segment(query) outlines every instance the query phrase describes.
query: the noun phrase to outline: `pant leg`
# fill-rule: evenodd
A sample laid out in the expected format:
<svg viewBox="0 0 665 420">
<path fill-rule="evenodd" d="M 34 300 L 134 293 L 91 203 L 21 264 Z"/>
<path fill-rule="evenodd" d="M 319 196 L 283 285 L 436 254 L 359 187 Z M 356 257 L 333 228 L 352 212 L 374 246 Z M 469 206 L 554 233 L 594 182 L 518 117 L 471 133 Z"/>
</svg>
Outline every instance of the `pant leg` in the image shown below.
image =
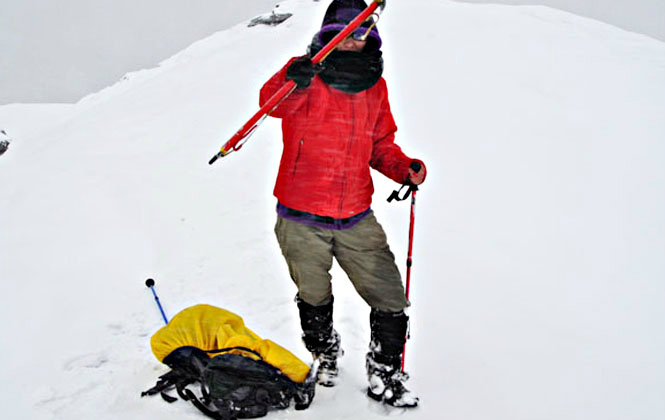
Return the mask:
<svg viewBox="0 0 665 420">
<path fill-rule="evenodd" d="M 288 266 L 290 275 L 298 289 L 299 298 L 310 305 L 317 306 L 324 305 L 330 302 L 332 298 L 331 276 L 329 272 L 332 266 L 333 256 L 332 246 L 333 238 L 332 232 L 327 230 L 292 221 L 278 216 L 275 231 L 279 244 Z"/>
<path fill-rule="evenodd" d="M 333 252 L 340 265 L 348 275 L 354 286 L 363 299 L 373 308 L 383 311 L 392 312 L 398 312 L 404 309 L 408 304 L 405 297 L 405 292 L 399 271 L 395 263 L 395 258 L 388 245 L 386 235 L 372 212 L 353 228 L 334 232 L 334 243 Z"/>
</svg>

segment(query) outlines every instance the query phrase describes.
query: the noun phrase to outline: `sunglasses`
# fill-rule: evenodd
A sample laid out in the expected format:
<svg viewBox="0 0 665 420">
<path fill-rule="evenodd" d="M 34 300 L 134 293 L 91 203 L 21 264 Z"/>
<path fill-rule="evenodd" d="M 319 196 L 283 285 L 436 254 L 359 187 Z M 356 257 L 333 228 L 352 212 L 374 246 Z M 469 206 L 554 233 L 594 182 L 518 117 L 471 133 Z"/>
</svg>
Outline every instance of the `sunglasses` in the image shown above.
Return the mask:
<svg viewBox="0 0 665 420">
<path fill-rule="evenodd" d="M 358 41 L 365 41 L 374 27 L 375 27 L 378 21 L 378 18 L 371 20 L 371 24 L 365 27 L 361 26 L 352 33 L 350 37 Z M 370 22 L 368 20 L 366 23 Z"/>
<path fill-rule="evenodd" d="M 361 27 L 352 33 L 349 37 L 357 41 L 366 41 L 370 33 L 372 28 L 365 28 Z"/>
</svg>

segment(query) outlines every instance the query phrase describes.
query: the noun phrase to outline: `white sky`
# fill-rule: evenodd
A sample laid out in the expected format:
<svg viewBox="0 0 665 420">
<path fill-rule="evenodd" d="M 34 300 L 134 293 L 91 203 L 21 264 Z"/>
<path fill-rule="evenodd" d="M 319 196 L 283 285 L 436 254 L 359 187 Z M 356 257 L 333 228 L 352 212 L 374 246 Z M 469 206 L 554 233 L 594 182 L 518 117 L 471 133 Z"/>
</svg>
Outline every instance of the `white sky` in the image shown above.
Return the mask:
<svg viewBox="0 0 665 420">
<path fill-rule="evenodd" d="M 192 43 L 213 33 L 260 14 L 271 11 L 277 0 L 21 0 L 0 0 L 0 104 L 16 102 L 73 102 L 120 79 L 125 73 L 153 66 Z"/>
<path fill-rule="evenodd" d="M 151 67 L 195 41 L 239 22 L 271 10 L 278 0 L 61 0 L 0 0 L 0 104 L 19 102 L 73 102 L 118 80 L 127 72 Z M 603 20 L 622 27 L 647 34 L 665 40 L 665 0 L 499 0 L 495 3 L 522 4 L 544 4 Z M 485 2 L 485 0 L 462 0 L 472 2 Z"/>
<path fill-rule="evenodd" d="M 471 3 L 491 3 L 523 5 L 539 4 L 561 9 L 580 15 L 603 21 L 625 29 L 646 34 L 661 40 L 665 40 L 665 1 L 661 0 L 456 0 Z"/>
</svg>

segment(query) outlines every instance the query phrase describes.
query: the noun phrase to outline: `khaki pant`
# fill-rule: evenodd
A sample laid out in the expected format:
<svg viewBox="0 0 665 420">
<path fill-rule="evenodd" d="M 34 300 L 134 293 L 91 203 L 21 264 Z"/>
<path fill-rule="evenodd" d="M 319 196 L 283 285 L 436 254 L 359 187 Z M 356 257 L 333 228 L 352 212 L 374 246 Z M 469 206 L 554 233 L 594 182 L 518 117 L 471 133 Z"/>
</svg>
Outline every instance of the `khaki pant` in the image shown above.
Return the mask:
<svg viewBox="0 0 665 420">
<path fill-rule="evenodd" d="M 331 277 L 330 272 L 334 256 L 348 276 L 358 293 L 372 308 L 389 312 L 397 312 L 403 310 L 407 304 L 400 274 L 388 245 L 385 233 L 371 211 L 365 218 L 352 228 L 344 230 L 330 230 L 311 226 L 279 217 L 275 227 L 275 232 L 283 254 L 287 262 L 291 278 L 296 284 L 300 298 L 311 305 L 318 306 L 330 302 L 332 295 Z"/>
</svg>

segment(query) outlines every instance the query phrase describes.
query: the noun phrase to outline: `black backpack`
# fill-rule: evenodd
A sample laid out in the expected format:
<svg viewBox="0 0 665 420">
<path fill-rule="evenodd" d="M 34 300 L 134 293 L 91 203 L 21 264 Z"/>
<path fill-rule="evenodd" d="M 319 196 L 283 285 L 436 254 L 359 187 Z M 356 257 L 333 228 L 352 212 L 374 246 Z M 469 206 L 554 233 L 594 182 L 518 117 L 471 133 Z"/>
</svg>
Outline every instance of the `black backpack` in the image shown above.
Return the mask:
<svg viewBox="0 0 665 420">
<path fill-rule="evenodd" d="M 178 399 L 165 392 L 174 388 L 179 396 L 184 400 L 189 401 L 208 417 L 219 420 L 228 420 L 240 418 L 253 418 L 265 416 L 269 410 L 288 408 L 293 400 L 297 411 L 308 408 L 314 396 L 316 371 L 313 367 L 304 383 L 296 383 L 285 375 L 280 370 L 264 361 L 258 352 L 242 347 L 237 347 L 204 351 L 196 347 L 186 346 L 175 350 L 163 360 L 172 370 L 161 376 L 155 386 L 141 394 L 141 396 L 160 394 L 165 401 L 172 403 Z M 197 394 L 189 385 L 199 384 Z M 217 355 L 209 357 L 210 352 Z"/>
</svg>

